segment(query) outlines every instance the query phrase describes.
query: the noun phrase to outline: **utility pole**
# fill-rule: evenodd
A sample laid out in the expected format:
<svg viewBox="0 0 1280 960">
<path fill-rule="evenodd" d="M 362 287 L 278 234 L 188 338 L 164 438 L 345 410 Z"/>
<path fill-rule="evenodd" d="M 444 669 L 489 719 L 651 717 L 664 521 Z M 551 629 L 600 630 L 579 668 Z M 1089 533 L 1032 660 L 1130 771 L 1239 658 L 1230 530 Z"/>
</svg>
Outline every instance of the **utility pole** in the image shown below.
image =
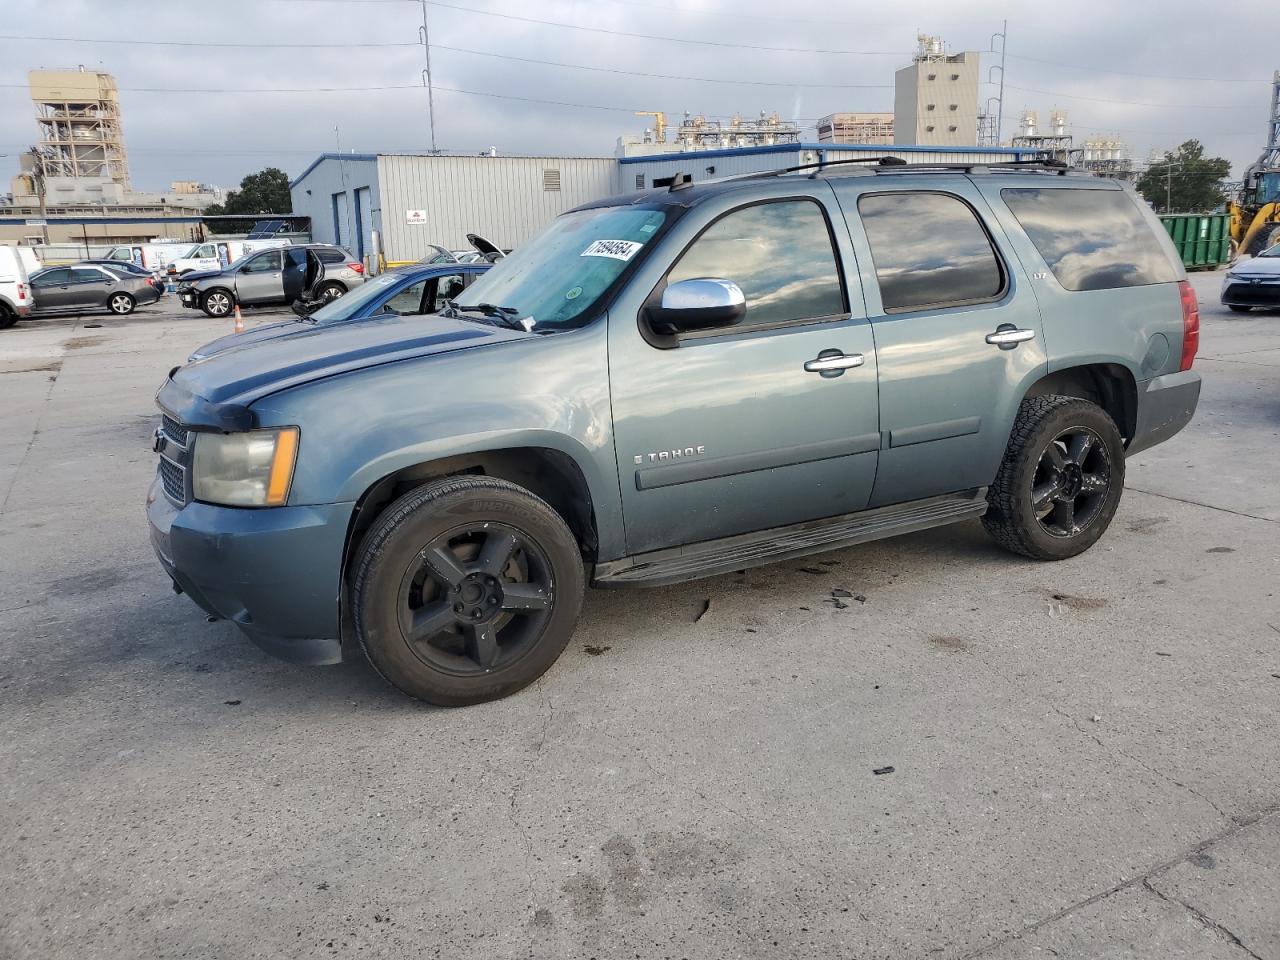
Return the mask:
<svg viewBox="0 0 1280 960">
<path fill-rule="evenodd" d="M 33 179 L 35 183 L 41 218 L 43 242 L 47 247 L 50 242 L 48 223 L 45 176 L 46 176 L 45 159 L 40 147 L 32 146 L 29 152 L 33 159 Z"/>
<path fill-rule="evenodd" d="M 992 35 L 990 42 L 991 52 L 995 52 L 995 38 L 999 36 L 1001 43 L 1000 51 L 1001 56 L 1000 65 L 989 68 L 988 77 L 989 83 L 991 70 L 998 69 L 1000 73 L 997 101 L 996 136 L 996 147 L 1001 144 L 1002 131 L 1003 97 L 1005 78 L 1005 72 L 1007 41 L 1007 18 L 1002 23 L 1002 30 Z"/>
<path fill-rule="evenodd" d="M 433 86 L 431 76 L 430 49 L 428 23 L 428 0 L 421 0 L 422 24 L 420 28 L 420 36 L 424 51 L 425 63 L 425 69 L 423 73 L 423 82 L 427 89 L 428 95 L 428 113 L 430 136 L 430 151 L 432 155 L 438 154 L 435 132 L 434 117 Z"/>
</svg>

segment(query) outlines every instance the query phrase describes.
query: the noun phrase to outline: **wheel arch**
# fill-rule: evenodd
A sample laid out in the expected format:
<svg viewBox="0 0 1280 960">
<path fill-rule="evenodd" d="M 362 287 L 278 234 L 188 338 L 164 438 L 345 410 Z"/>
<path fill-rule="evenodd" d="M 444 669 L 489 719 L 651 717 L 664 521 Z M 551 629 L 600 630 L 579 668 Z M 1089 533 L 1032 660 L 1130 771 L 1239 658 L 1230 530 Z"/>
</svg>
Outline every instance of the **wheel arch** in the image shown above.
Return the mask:
<svg viewBox="0 0 1280 960">
<path fill-rule="evenodd" d="M 519 485 L 547 502 L 561 517 L 577 539 L 586 562 L 595 563 L 599 546 L 596 507 L 586 475 L 574 458 L 562 451 L 549 447 L 521 446 L 458 454 L 403 466 L 372 483 L 358 498 L 348 525 L 342 568 L 345 578 L 365 534 L 387 506 L 405 493 L 428 482 L 445 477 L 471 474 L 496 477 Z"/>
<path fill-rule="evenodd" d="M 1127 445 L 1134 435 L 1136 428 L 1138 391 L 1135 376 L 1126 366 L 1116 363 L 1088 363 L 1056 370 L 1039 379 L 1028 388 L 1024 398 L 1054 395 L 1074 397 L 1094 402 L 1112 417 Z"/>
</svg>

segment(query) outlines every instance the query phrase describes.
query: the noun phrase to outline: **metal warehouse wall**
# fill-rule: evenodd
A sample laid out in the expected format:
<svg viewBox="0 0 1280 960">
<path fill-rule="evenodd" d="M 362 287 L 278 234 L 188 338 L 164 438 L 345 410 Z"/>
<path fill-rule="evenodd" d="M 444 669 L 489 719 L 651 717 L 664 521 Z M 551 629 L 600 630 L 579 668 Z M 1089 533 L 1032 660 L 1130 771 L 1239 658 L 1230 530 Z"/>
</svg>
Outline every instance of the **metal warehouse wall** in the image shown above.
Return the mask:
<svg viewBox="0 0 1280 960">
<path fill-rule="evenodd" d="M 311 217 L 313 241 L 339 244 L 358 257 L 371 253 L 371 231 L 379 228 L 379 190 L 377 161 L 372 155 L 338 156 L 326 153 L 292 183 L 290 187 L 294 213 Z"/>
<path fill-rule="evenodd" d="M 514 248 L 561 213 L 580 204 L 612 195 L 616 178 L 615 158 L 542 158 L 379 155 L 378 164 L 382 201 L 383 242 L 389 260 L 413 260 L 425 255 L 430 243 L 454 249 L 467 249 L 466 233 L 478 233 L 504 249 Z M 425 210 L 426 223 L 410 224 L 405 221 L 409 210 Z"/>
<path fill-rule="evenodd" d="M 655 178 L 666 178 L 678 173 L 688 173 L 696 182 L 817 162 L 821 151 L 827 161 L 868 157 L 893 156 L 915 163 L 973 163 L 1006 161 L 1034 155 L 1031 151 L 1014 150 L 1010 148 L 973 148 L 963 149 L 894 147 L 869 145 L 791 144 L 759 148 L 741 148 L 724 150 L 692 151 L 673 157 L 669 153 L 656 160 L 644 157 L 623 158 L 618 161 L 617 193 L 625 193 L 650 188 Z"/>
</svg>

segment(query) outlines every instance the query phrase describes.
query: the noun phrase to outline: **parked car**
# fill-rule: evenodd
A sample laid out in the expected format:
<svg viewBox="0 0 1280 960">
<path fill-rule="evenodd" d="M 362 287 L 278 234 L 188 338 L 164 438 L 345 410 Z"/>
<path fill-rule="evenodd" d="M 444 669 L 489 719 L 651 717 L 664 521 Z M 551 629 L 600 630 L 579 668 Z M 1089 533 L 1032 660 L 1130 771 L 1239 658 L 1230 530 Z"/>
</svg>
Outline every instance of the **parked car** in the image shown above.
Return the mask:
<svg viewBox="0 0 1280 960">
<path fill-rule="evenodd" d="M 303 663 L 334 663 L 355 646 L 401 691 L 441 705 L 471 704 L 516 692 L 546 671 L 571 639 L 586 583 L 610 588 L 675 583 L 978 517 L 998 544 L 1025 557 L 1056 561 L 1085 552 L 1107 529 L 1121 498 L 1127 456 L 1173 437 L 1192 417 L 1199 397 L 1197 301 L 1168 236 L 1130 188 L 1052 167 L 827 166 L 695 184 L 677 176 L 667 188 L 606 199 L 569 212 L 474 283 L 451 309 L 426 324 L 410 317 L 336 327 L 314 337 L 268 341 L 176 369 L 159 390 L 158 473 L 148 498 L 152 545 L 173 582 L 209 614 L 231 620 L 266 650 Z"/>
<path fill-rule="evenodd" d="M 112 247 L 102 259 L 126 263 L 130 262 L 157 271 L 163 271 L 172 260 L 180 256 L 190 249 L 191 244 L 178 241 L 163 241 L 158 242 L 121 245 Z"/>
<path fill-rule="evenodd" d="M 177 292 L 184 307 L 203 309 L 206 314 L 214 318 L 228 316 L 237 303 L 247 306 L 288 304 L 300 298 L 334 300 L 364 282 L 364 265 L 344 250 L 333 245 L 307 244 L 252 253 L 218 271 L 190 273 L 178 284 Z"/>
<path fill-rule="evenodd" d="M 301 314 L 299 319 L 267 324 L 216 339 L 200 347 L 188 359 L 188 363 L 200 360 L 221 352 L 283 337 L 303 337 L 339 324 L 390 317 L 423 316 L 437 313 L 458 296 L 478 277 L 490 268 L 488 264 L 457 265 L 457 264 L 405 268 L 373 278 L 347 296 L 323 304 L 315 312 Z M 295 312 L 302 300 L 294 303 Z"/>
<path fill-rule="evenodd" d="M 1220 296 L 1221 302 L 1235 312 L 1249 312 L 1253 307 L 1280 308 L 1280 243 L 1262 251 L 1254 257 L 1237 261 L 1227 272 L 1224 278 Z"/>
<path fill-rule="evenodd" d="M 196 272 L 219 271 L 248 254 L 260 250 L 280 248 L 291 245 L 290 239 L 259 239 L 255 240 L 222 240 L 210 241 L 194 245 L 170 261 L 166 267 L 166 273 L 171 276 L 182 276 Z"/>
<path fill-rule="evenodd" d="M 100 267 L 115 275 L 126 278 L 136 278 L 146 280 L 162 297 L 166 292 L 165 281 L 152 271 L 132 264 L 86 261 L 82 261 L 73 266 L 87 265 Z"/>
<path fill-rule="evenodd" d="M 19 320 L 28 316 L 34 304 L 30 284 L 30 276 L 41 268 L 32 248 L 12 245 L 0 245 L 0 329 L 11 327 Z"/>
<path fill-rule="evenodd" d="M 152 303 L 160 298 L 161 292 L 146 278 L 113 271 L 107 267 L 77 264 L 72 266 L 47 268 L 33 275 L 30 282 L 35 301 L 31 312 L 32 316 L 105 310 L 118 315 L 129 315 L 138 306 Z"/>
</svg>

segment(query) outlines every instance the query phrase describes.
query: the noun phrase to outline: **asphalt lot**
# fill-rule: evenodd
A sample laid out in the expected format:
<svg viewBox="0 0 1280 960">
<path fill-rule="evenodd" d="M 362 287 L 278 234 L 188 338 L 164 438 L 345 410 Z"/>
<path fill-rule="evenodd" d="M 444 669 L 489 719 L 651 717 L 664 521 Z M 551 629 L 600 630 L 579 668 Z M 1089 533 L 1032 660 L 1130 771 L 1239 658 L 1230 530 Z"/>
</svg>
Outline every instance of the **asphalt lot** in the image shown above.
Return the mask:
<svg viewBox="0 0 1280 960">
<path fill-rule="evenodd" d="M 1128 489 L 1112 529 L 1089 554 L 1061 564 L 1036 564 L 999 552 L 976 522 L 660 591 L 590 593 L 578 637 L 538 685 L 503 702 L 449 712 L 421 706 L 384 685 L 364 662 L 304 669 L 276 662 L 172 592 L 149 547 L 142 501 L 153 471 L 154 389 L 193 347 L 231 328 L 166 302 L 123 320 L 105 316 L 22 324 L 0 335 L 0 958 L 478 957 L 887 957 L 1280 958 L 1280 312 L 1235 316 L 1216 304 L 1218 275 L 1201 273 L 1203 396 L 1195 422 L 1177 438 L 1130 461 Z M 827 601 L 837 587 L 866 597 L 839 609 Z"/>
</svg>

